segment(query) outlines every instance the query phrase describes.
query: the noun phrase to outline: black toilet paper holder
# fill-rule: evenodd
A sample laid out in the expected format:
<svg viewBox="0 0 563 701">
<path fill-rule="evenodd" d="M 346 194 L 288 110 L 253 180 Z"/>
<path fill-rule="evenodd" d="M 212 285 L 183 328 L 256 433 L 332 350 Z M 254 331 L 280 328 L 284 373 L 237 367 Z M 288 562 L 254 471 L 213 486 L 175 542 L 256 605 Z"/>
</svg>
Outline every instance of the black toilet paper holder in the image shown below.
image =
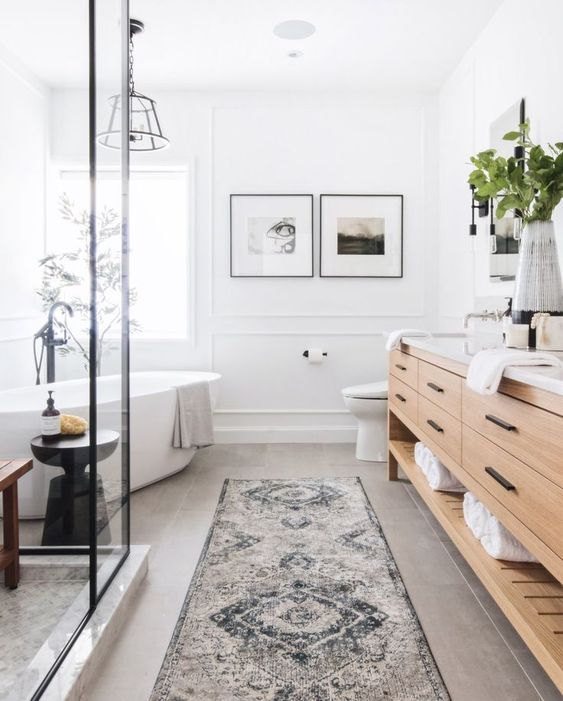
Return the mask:
<svg viewBox="0 0 563 701">
<path fill-rule="evenodd" d="M 302 357 L 308 358 L 309 356 L 309 350 L 305 350 L 302 355 L 304 356 Z M 328 354 L 327 352 L 323 352 L 322 354 L 325 358 Z"/>
</svg>

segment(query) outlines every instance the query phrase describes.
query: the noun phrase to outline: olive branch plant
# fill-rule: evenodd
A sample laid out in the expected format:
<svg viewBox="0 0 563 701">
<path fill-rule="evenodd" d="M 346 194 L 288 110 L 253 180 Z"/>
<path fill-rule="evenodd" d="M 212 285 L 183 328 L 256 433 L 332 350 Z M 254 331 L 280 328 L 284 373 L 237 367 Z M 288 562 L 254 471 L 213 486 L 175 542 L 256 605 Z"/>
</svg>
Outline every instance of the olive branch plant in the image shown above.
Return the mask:
<svg viewBox="0 0 563 701">
<path fill-rule="evenodd" d="M 36 291 L 41 299 L 43 311 L 48 311 L 56 301 L 65 301 L 73 308 L 74 316 L 83 324 L 77 333 L 66 323 L 70 341 L 57 349 L 60 355 L 78 354 L 83 358 L 84 366 L 88 371 L 90 359 L 88 339 L 90 332 L 90 302 L 79 293 L 88 289 L 90 261 L 90 216 L 88 210 L 79 210 L 64 192 L 59 199 L 59 211 L 62 218 L 76 228 L 76 248 L 62 253 L 49 253 L 38 261 L 42 271 L 41 287 Z M 96 321 L 97 327 L 96 374 L 101 375 L 103 354 L 118 347 L 109 334 L 122 322 L 120 243 L 120 220 L 116 211 L 104 206 L 96 219 L 97 251 L 95 264 L 96 276 Z M 132 288 L 129 292 L 129 304 L 133 305 L 137 299 L 137 292 Z M 129 320 L 130 332 L 138 331 L 141 326 L 134 320 Z"/>
<path fill-rule="evenodd" d="M 525 224 L 537 221 L 550 221 L 554 210 L 563 198 L 563 141 L 552 144 L 548 143 L 546 148 L 532 142 L 530 138 L 530 124 L 527 120 L 515 130 L 503 135 L 503 140 L 517 143 L 516 155 L 506 158 L 497 154 L 495 149 L 484 150 L 470 159 L 475 168 L 469 175 L 468 180 L 474 191 L 474 198 L 480 202 L 496 200 L 496 217 L 501 220 L 509 210 L 516 210 Z"/>
</svg>

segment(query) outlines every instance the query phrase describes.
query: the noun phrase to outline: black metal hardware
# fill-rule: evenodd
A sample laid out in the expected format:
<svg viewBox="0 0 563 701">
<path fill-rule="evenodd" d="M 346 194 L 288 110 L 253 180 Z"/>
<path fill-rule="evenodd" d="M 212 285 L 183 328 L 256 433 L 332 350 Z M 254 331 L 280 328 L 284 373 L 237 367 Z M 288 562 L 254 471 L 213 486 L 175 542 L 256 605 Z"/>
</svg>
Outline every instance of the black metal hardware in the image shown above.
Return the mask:
<svg viewBox="0 0 563 701">
<path fill-rule="evenodd" d="M 305 350 L 302 355 L 307 358 L 309 357 L 309 351 L 307 350 Z M 323 352 L 322 354 L 325 358 L 328 355 L 327 352 Z"/>
<path fill-rule="evenodd" d="M 398 400 L 402 402 L 406 402 L 406 399 L 400 394 L 395 394 L 395 396 Z"/>
<path fill-rule="evenodd" d="M 428 420 L 427 421 L 427 425 L 428 424 L 436 431 L 440 433 L 444 433 L 444 429 L 437 424 L 437 423 L 430 419 Z"/>
<path fill-rule="evenodd" d="M 507 431 L 515 431 L 518 429 L 513 425 L 493 415 L 487 414 L 485 417 L 487 420 L 500 427 Z"/>
<path fill-rule="evenodd" d="M 428 382 L 427 385 L 430 388 L 439 393 L 443 393 L 444 391 L 444 389 L 432 382 Z"/>
<path fill-rule="evenodd" d="M 395 367 L 402 371 L 406 371 L 407 369 L 406 367 L 399 364 L 395 364 Z"/>
<path fill-rule="evenodd" d="M 510 491 L 516 490 L 516 487 L 497 472 L 493 467 L 487 466 L 484 471 L 488 474 L 504 488 L 505 490 Z"/>
</svg>

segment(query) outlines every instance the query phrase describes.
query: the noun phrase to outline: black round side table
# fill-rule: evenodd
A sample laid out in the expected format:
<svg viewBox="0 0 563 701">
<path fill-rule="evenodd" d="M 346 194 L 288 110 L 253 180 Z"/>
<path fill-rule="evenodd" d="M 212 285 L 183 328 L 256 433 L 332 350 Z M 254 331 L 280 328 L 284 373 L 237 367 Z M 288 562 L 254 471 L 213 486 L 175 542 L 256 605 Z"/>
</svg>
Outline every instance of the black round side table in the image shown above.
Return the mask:
<svg viewBox="0 0 563 701">
<path fill-rule="evenodd" d="M 50 546 L 89 545 L 89 511 L 90 472 L 85 472 L 90 460 L 90 435 L 88 431 L 80 436 L 66 436 L 55 442 L 44 442 L 41 436 L 33 438 L 30 445 L 34 457 L 40 462 L 46 465 L 63 468 L 66 474 L 51 478 L 46 513 L 41 544 Z M 97 534 L 99 544 L 109 544 L 110 538 L 109 523 L 102 479 L 98 473 L 96 486 L 97 518 Z M 97 454 L 98 462 L 107 458 L 115 451 L 119 441 L 119 433 L 109 430 L 97 431 Z"/>
</svg>

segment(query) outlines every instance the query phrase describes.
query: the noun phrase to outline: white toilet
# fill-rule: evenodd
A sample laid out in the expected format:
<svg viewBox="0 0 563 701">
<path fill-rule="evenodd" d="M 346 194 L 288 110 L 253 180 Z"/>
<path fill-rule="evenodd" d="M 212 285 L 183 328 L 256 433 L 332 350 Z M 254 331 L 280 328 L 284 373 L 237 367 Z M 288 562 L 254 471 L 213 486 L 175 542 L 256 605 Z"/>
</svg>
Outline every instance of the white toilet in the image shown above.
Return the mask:
<svg viewBox="0 0 563 701">
<path fill-rule="evenodd" d="M 387 380 L 368 384 L 347 387 L 342 390 L 345 405 L 358 421 L 358 429 L 356 449 L 356 458 L 360 460 L 379 462 L 387 461 L 387 408 L 388 386 Z"/>
</svg>

